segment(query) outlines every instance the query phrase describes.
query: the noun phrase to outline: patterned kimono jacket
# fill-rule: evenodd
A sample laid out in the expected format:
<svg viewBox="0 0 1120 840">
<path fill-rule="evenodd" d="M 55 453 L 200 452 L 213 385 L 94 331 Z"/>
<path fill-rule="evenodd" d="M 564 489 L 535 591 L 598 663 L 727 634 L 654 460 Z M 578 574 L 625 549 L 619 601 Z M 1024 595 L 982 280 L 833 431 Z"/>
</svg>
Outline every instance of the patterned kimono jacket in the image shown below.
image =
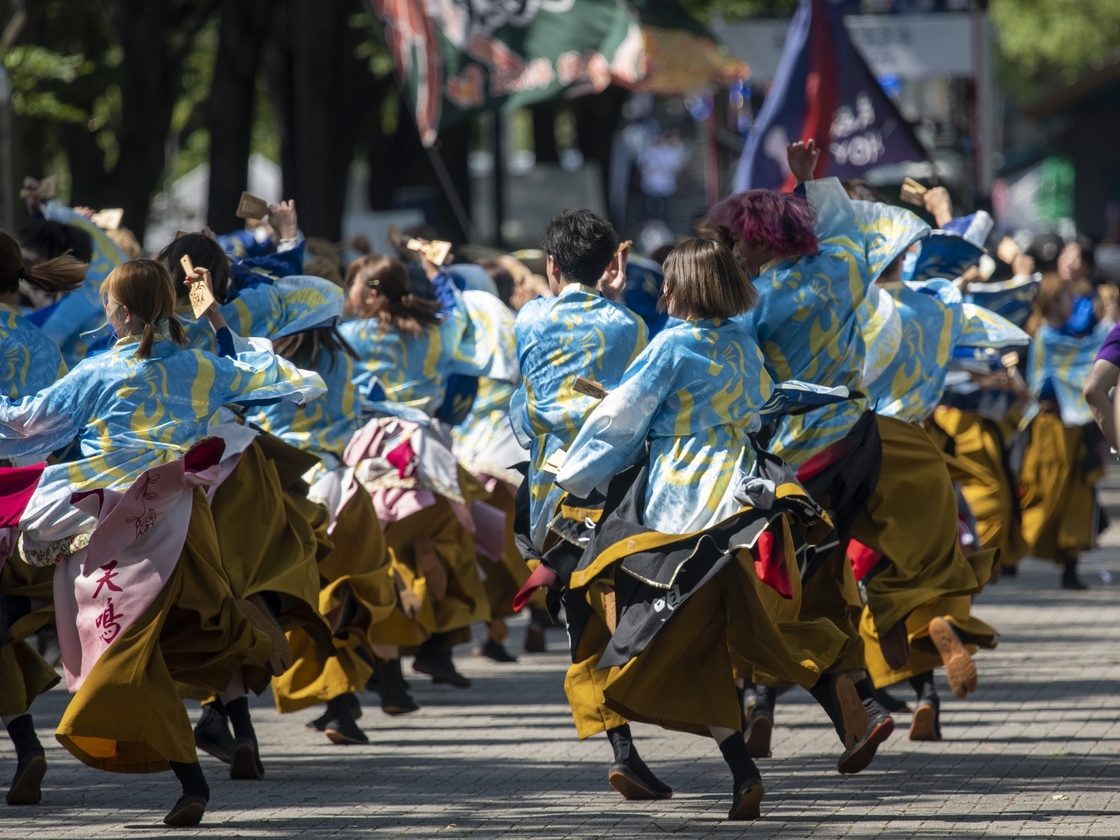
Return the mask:
<svg viewBox="0 0 1120 840">
<path fill-rule="evenodd" d="M 323 397 L 301 406 L 291 402 L 278 402 L 263 408 L 251 421 L 263 430 L 302 450 L 316 454 L 323 462 L 323 469 L 317 468 L 316 473 L 337 468 L 348 443 L 364 422 L 364 416 L 371 407 L 352 382 L 355 363 L 348 354 L 342 353 L 331 355 L 323 352 L 313 369 L 325 382 L 327 390 Z M 305 477 L 310 485 L 315 476 Z"/>
<path fill-rule="evenodd" d="M 464 422 L 452 429 L 454 451 L 467 470 L 473 474 L 494 476 L 514 486 L 520 485 L 521 475 L 512 467 L 529 459 L 528 454 L 514 436 L 509 417 L 510 401 L 521 379 L 517 358 L 517 341 L 512 311 L 495 296 L 482 291 L 463 291 L 461 296 L 475 333 L 474 352 L 478 368 L 488 370 L 488 374 L 479 378 L 477 393 L 469 415 Z"/>
<path fill-rule="evenodd" d="M 765 266 L 754 282 L 761 296 L 758 306 L 735 319 L 756 339 L 764 354 L 768 374 L 777 381 L 795 379 L 829 387 L 845 386 L 852 392 L 862 391 L 866 349 L 860 325 L 869 321 L 871 313 L 856 314 L 868 296 L 868 287 L 890 263 L 930 230 L 926 224 L 907 210 L 882 204 L 850 200 L 837 179 L 827 178 L 806 183 L 806 195 L 816 214 L 815 230 L 820 241 L 818 254 L 791 258 Z M 858 397 L 782 419 L 770 444 L 771 450 L 795 468 L 845 436 L 868 406 L 867 397 Z"/>
<path fill-rule="evenodd" d="M 127 257 L 105 231 L 67 206 L 51 202 L 42 209 L 46 220 L 64 223 L 79 228 L 91 237 L 92 253 L 84 284 L 66 295 L 55 305 L 35 319 L 47 336 L 54 340 L 61 349 L 64 360 L 71 367 L 84 358 L 88 349 L 105 323 L 100 293 L 101 284 L 113 269 L 126 261 Z"/>
<path fill-rule="evenodd" d="M 739 511 L 744 506 L 735 496 L 741 482 L 751 474 L 757 457 L 748 435 L 760 429 L 759 411 L 769 398 L 773 387 L 758 347 L 737 323 L 728 320 L 710 319 L 681 323 L 662 330 L 628 368 L 620 383 L 592 412 L 581 427 L 555 480 L 564 488 L 583 498 L 628 466 L 644 458 L 649 443 L 649 467 L 645 504 L 645 526 L 664 533 L 681 534 L 704 530 Z"/>
<path fill-rule="evenodd" d="M 44 389 L 66 374 L 67 367 L 56 344 L 12 307 L 0 304 L 0 394 L 14 399 L 34 394 Z"/>
<path fill-rule="evenodd" d="M 355 367 L 353 382 L 363 396 L 370 397 L 377 381 L 384 390 L 386 399 L 434 415 L 443 403 L 448 376 L 455 373 L 479 377 L 487 372 L 478 366 L 473 347 L 474 339 L 470 319 L 462 306 L 445 311 L 438 324 L 429 325 L 421 336 L 407 336 L 392 327 L 385 333 L 379 332 L 377 318 L 353 320 L 340 325 L 339 330 L 361 359 Z"/>
<path fill-rule="evenodd" d="M 909 422 L 920 422 L 934 411 L 944 391 L 947 372 L 956 347 L 990 347 L 995 349 L 1029 342 L 1029 336 L 1002 317 L 971 304 L 965 304 L 959 291 L 948 280 L 932 280 L 924 283 L 901 283 L 889 289 L 902 319 L 903 339 L 900 348 L 882 376 L 869 387 L 869 395 L 877 413 Z"/>
<path fill-rule="evenodd" d="M 1059 406 L 1062 422 L 1067 426 L 1079 426 L 1094 422 L 1092 414 L 1082 392 L 1088 374 L 1113 324 L 1107 320 L 1096 325 L 1092 333 L 1083 337 L 1074 336 L 1046 324 L 1040 327 L 1035 336 L 1031 349 L 1028 381 L 1035 397 L 1049 397 L 1049 385 Z"/>
<path fill-rule="evenodd" d="M 519 442 L 529 451 L 529 475 L 531 538 L 538 551 L 543 550 L 549 524 L 563 491 L 554 482 L 554 475 L 543 468 L 554 455 L 569 446 L 599 401 L 572 389 L 577 378 L 583 376 L 610 390 L 618 386 L 628 366 L 648 344 L 646 325 L 623 305 L 604 299 L 591 288 L 569 283 L 556 298 L 538 298 L 521 308 L 515 323 L 518 359 L 522 380 L 510 403 L 510 419 Z"/>
<path fill-rule="evenodd" d="M 245 338 L 254 337 L 272 340 L 298 332 L 337 324 L 341 316 L 343 292 L 337 285 L 323 278 L 307 275 L 282 277 L 241 290 L 236 298 L 221 306 L 222 314 L 234 334 Z M 177 315 L 187 332 L 189 348 L 217 353 L 216 336 L 205 320 L 195 320 L 190 305 L 177 309 Z"/>
<path fill-rule="evenodd" d="M 319 397 L 325 389 L 322 379 L 246 342 L 233 357 L 216 357 L 202 351 L 181 349 L 164 336 L 154 343 L 151 360 L 134 356 L 138 337 L 122 340 L 110 351 L 83 360 L 68 374 L 36 394 L 17 399 L 0 398 L 0 458 L 13 458 L 50 453 L 78 438 L 80 459 L 47 467 L 20 526 L 40 543 L 72 536 L 89 517 L 69 504 L 71 493 L 126 486 L 145 470 L 177 459 L 207 434 L 207 422 L 221 404 L 280 399 L 302 401 Z"/>
</svg>

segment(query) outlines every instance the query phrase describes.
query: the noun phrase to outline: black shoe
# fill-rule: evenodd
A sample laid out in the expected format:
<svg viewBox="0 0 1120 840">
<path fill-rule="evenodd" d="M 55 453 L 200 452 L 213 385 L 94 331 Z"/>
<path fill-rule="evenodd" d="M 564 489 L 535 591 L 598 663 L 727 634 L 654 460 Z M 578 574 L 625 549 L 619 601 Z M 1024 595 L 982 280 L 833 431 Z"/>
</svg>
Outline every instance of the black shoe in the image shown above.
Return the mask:
<svg viewBox="0 0 1120 840">
<path fill-rule="evenodd" d="M 940 726 L 939 703 L 939 698 L 933 697 L 920 701 L 913 717 L 909 733 L 909 741 L 941 741 L 942 737 Z"/>
<path fill-rule="evenodd" d="M 838 771 L 842 774 L 855 774 L 869 766 L 877 751 L 878 746 L 892 734 L 895 726 L 893 719 L 874 697 L 874 690 L 870 689 L 870 695 L 861 697 L 866 712 L 868 723 L 862 738 L 853 746 L 844 752 L 838 762 Z M 860 686 L 870 686 L 870 679 L 860 680 Z M 861 695 L 866 694 L 866 691 L 860 691 Z"/>
<path fill-rule="evenodd" d="M 608 774 L 608 783 L 627 800 L 658 800 L 671 798 L 673 793 L 672 789 L 658 780 L 640 758 L 634 757 L 624 763 L 619 762 L 611 765 Z"/>
<path fill-rule="evenodd" d="M 435 684 L 448 684 L 461 688 L 469 688 L 472 684 L 471 680 L 459 673 L 454 666 L 450 650 L 443 645 L 442 641 L 432 637 L 422 645 L 413 663 L 413 671 L 431 676 Z"/>
<path fill-rule="evenodd" d="M 1004 565 L 1001 570 L 1001 577 L 1016 577 L 1019 573 L 1018 565 Z"/>
<path fill-rule="evenodd" d="M 546 652 L 546 645 L 544 632 L 544 628 L 540 625 L 534 624 L 530 624 L 528 628 L 524 644 L 524 650 L 529 653 L 542 653 Z"/>
<path fill-rule="evenodd" d="M 310 721 L 304 725 L 305 730 L 316 732 L 324 732 L 332 717 L 329 707 L 320 717 Z M 355 721 L 362 717 L 362 710 L 360 700 L 355 693 L 350 692 L 338 697 L 345 699 L 352 717 Z"/>
<path fill-rule="evenodd" d="M 259 754 L 259 748 L 256 738 L 241 737 L 234 740 L 230 753 L 230 778 L 241 780 L 261 780 L 265 778 L 265 772 Z"/>
<path fill-rule="evenodd" d="M 506 651 L 502 643 L 498 642 L 491 638 L 487 638 L 486 642 L 478 649 L 474 652 L 476 656 L 484 657 L 500 663 L 513 663 L 517 662 L 517 658 Z"/>
<path fill-rule="evenodd" d="M 752 758 L 767 758 L 772 756 L 771 745 L 774 716 L 774 709 L 778 692 L 776 688 L 758 686 L 756 700 L 749 713 L 743 736 L 749 753 Z"/>
<path fill-rule="evenodd" d="M 47 769 L 47 764 L 44 752 L 21 756 L 6 799 L 7 805 L 38 805 L 41 800 L 41 784 Z"/>
<path fill-rule="evenodd" d="M 401 670 L 400 659 L 387 661 L 381 668 L 382 687 L 381 694 L 381 707 L 383 712 L 390 715 L 397 715 L 406 714 L 417 711 L 420 707 L 407 691 L 407 683 L 404 679 Z"/>
<path fill-rule="evenodd" d="M 199 795 L 192 794 L 181 796 L 169 813 L 164 817 L 163 821 L 167 826 L 186 827 L 198 825 L 203 817 L 208 800 Z"/>
<path fill-rule="evenodd" d="M 200 719 L 194 730 L 195 743 L 197 748 L 226 763 L 230 763 L 230 756 L 234 742 L 234 738 L 230 730 L 228 718 L 220 702 L 203 705 Z"/>
<path fill-rule="evenodd" d="M 850 750 L 856 745 L 867 729 L 868 718 L 865 705 L 851 679 L 844 673 L 823 674 L 816 684 L 808 691 L 828 715 L 845 750 Z"/>
<path fill-rule="evenodd" d="M 875 689 L 876 697 L 881 705 L 889 712 L 894 713 L 904 712 L 908 714 L 911 710 L 907 703 L 899 699 L 891 694 L 885 689 Z"/>
<path fill-rule="evenodd" d="M 889 668 L 896 671 L 905 668 L 909 661 L 910 656 L 909 641 L 905 620 L 901 620 L 879 637 L 879 646 L 884 659 Z"/>
<path fill-rule="evenodd" d="M 736 786 L 733 792 L 733 802 L 728 815 L 728 820 L 743 821 L 748 821 L 760 819 L 760 804 L 764 794 L 764 790 L 760 778 L 751 778 L 746 780 L 740 785 Z"/>
<path fill-rule="evenodd" d="M 343 745 L 360 744 L 368 744 L 369 740 L 365 733 L 357 725 L 351 712 L 352 704 L 348 698 L 354 695 L 344 694 L 329 701 L 327 705 L 327 714 L 331 717 L 324 727 L 324 733 L 332 743 Z"/>
<path fill-rule="evenodd" d="M 1061 587 L 1064 590 L 1082 591 L 1090 588 L 1080 578 L 1077 572 L 1078 560 L 1074 560 L 1065 564 L 1062 574 Z"/>
</svg>

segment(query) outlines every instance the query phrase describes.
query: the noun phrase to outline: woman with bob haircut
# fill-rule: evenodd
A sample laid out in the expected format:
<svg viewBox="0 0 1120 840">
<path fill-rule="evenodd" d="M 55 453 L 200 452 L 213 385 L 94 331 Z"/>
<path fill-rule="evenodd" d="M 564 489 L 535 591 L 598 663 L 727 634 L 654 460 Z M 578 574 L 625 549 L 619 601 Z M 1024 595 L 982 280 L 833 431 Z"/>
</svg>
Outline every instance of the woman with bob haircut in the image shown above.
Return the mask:
<svg viewBox="0 0 1120 840">
<path fill-rule="evenodd" d="M 490 371 L 475 359 L 475 338 L 466 308 L 448 276 L 427 260 L 422 261 L 439 301 L 429 300 L 410 293 L 407 269 L 398 258 L 366 255 L 350 265 L 346 274 L 347 312 L 355 319 L 342 324 L 339 331 L 358 356 L 353 382 L 362 396 L 380 402 L 397 416 L 377 416 L 359 431 L 344 457 L 372 497 L 383 528 L 398 588 L 410 604 L 407 614 L 396 611 L 385 624 L 382 645 L 420 646 L 412 668 L 436 681 L 467 689 L 472 683 L 455 668 L 451 653 L 453 645 L 469 641 L 471 623 L 491 621 L 489 602 L 478 568 L 473 505 L 489 497 L 484 487 L 460 466 L 445 426 L 433 418 L 446 416 L 444 403 L 451 400 L 449 382 L 453 374 L 476 378 Z M 425 454 L 412 471 L 392 467 L 389 453 L 400 445 Z M 388 678 L 397 681 L 391 655 L 386 663 Z"/>
<path fill-rule="evenodd" d="M 115 772 L 154 772 L 173 769 L 184 791 L 164 822 L 191 826 L 201 820 L 209 795 L 178 686 L 220 694 L 244 662 L 269 663 L 276 641 L 273 626 L 248 603 L 235 601 L 219 560 L 213 522 L 202 486 L 215 483 L 224 444 L 207 436 L 209 419 L 222 404 L 277 399 L 304 401 L 323 394 L 323 381 L 254 346 L 237 346 L 219 313 L 209 312 L 225 356 L 184 349 L 185 335 L 175 316 L 175 290 L 165 266 L 153 260 L 133 260 L 113 270 L 101 286 L 103 308 L 118 341 L 109 351 L 85 359 L 55 383 L 23 399 L 0 398 L 0 458 L 42 457 L 77 439 L 81 451 L 73 462 L 0 470 L 0 499 L 19 536 L 16 552 L 7 562 L 55 568 L 55 606 L 68 686 L 74 694 L 55 735 L 83 764 Z M 22 616 L 19 611 L 4 610 L 1 633 Z M 41 756 L 19 755 L 38 767 L 35 788 L 45 767 Z M 198 271 L 191 279 L 209 284 L 208 272 Z"/>
<path fill-rule="evenodd" d="M 845 642 L 843 634 L 827 620 L 800 624 L 797 549 L 828 534 L 830 523 L 781 461 L 756 448 L 750 436 L 761 428 L 760 412 L 773 389 L 758 347 L 733 318 L 751 309 L 758 298 L 730 250 L 718 243 L 694 238 L 679 245 L 667 256 L 661 306 L 682 322 L 661 331 L 627 369 L 620 385 L 604 398 L 580 429 L 555 480 L 575 498 L 607 491 L 607 509 L 593 540 L 568 581 L 569 632 L 579 636 L 576 602 L 592 596 L 614 603 L 615 627 L 598 666 L 611 669 L 603 692 L 606 706 L 630 719 L 714 737 L 734 776 L 730 820 L 757 819 L 764 790 L 742 735 L 742 715 L 733 672 L 757 668 L 826 696 L 842 738 L 863 712 L 850 682 L 820 679 Z"/>
</svg>

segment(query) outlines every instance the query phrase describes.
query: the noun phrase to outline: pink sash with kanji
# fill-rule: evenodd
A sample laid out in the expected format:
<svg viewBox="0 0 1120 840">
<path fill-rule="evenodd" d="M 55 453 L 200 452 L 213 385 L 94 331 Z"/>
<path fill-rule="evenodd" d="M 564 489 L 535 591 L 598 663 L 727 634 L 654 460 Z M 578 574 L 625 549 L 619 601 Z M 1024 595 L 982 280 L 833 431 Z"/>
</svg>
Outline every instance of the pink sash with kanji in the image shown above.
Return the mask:
<svg viewBox="0 0 1120 840">
<path fill-rule="evenodd" d="M 210 438 L 194 446 L 183 458 L 146 471 L 125 491 L 103 490 L 73 495 L 71 503 L 98 518 L 87 547 L 69 556 L 55 571 L 54 590 L 59 640 L 69 692 L 76 692 L 106 649 L 140 617 L 159 594 L 175 570 L 187 536 L 191 517 L 193 488 L 217 482 L 225 444 L 221 439 Z"/>
</svg>

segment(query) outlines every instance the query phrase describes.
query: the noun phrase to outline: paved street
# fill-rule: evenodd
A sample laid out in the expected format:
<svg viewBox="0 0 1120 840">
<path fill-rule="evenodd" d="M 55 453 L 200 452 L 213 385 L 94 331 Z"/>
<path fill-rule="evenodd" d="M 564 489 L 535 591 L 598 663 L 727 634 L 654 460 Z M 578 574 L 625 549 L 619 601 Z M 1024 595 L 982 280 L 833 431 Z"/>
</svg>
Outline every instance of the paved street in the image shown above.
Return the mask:
<svg viewBox="0 0 1120 840">
<path fill-rule="evenodd" d="M 262 782 L 231 782 L 219 761 L 202 758 L 212 789 L 211 809 L 200 829 L 171 831 L 158 822 L 178 793 L 172 774 L 129 776 L 94 772 L 72 759 L 52 737 L 68 695 L 56 688 L 33 709 L 50 764 L 41 808 L 0 808 L 0 838 L 204 837 L 287 838 L 427 837 L 540 838 L 749 836 L 755 838 L 1086 837 L 1120 837 L 1120 697 L 1120 526 L 1107 535 L 1098 560 L 1118 581 L 1104 586 L 1090 561 L 1082 573 L 1095 587 L 1088 593 L 1061 593 L 1056 567 L 1028 560 L 1019 577 L 989 588 L 978 601 L 976 613 L 1003 633 L 999 649 L 979 655 L 981 689 L 970 701 L 956 701 L 942 679 L 944 743 L 917 745 L 906 740 L 908 715 L 898 715 L 899 728 L 869 770 L 852 778 L 836 774 L 837 741 L 822 711 L 802 692 L 787 694 L 780 706 L 773 757 L 762 765 L 767 792 L 761 821 L 751 825 L 724 822 L 731 780 L 713 741 L 636 726 L 642 754 L 677 794 L 665 803 L 626 803 L 605 784 L 609 748 L 603 738 L 577 742 L 561 687 L 565 660 L 563 632 L 550 633 L 550 652 L 501 667 L 457 650 L 462 669 L 477 682 L 470 691 L 433 686 L 422 676 L 411 680 L 423 711 L 405 718 L 389 718 L 367 697 L 362 724 L 374 742 L 368 747 L 338 747 L 301 727 L 313 714 L 278 716 L 268 695 L 253 702 L 268 778 Z M 0 769 L 5 786 L 15 765 L 10 741 L 2 739 Z M 1120 509 L 1120 480 L 1112 479 L 1104 497 L 1114 516 Z M 516 622 L 512 639 L 519 650 L 524 627 Z"/>
</svg>

